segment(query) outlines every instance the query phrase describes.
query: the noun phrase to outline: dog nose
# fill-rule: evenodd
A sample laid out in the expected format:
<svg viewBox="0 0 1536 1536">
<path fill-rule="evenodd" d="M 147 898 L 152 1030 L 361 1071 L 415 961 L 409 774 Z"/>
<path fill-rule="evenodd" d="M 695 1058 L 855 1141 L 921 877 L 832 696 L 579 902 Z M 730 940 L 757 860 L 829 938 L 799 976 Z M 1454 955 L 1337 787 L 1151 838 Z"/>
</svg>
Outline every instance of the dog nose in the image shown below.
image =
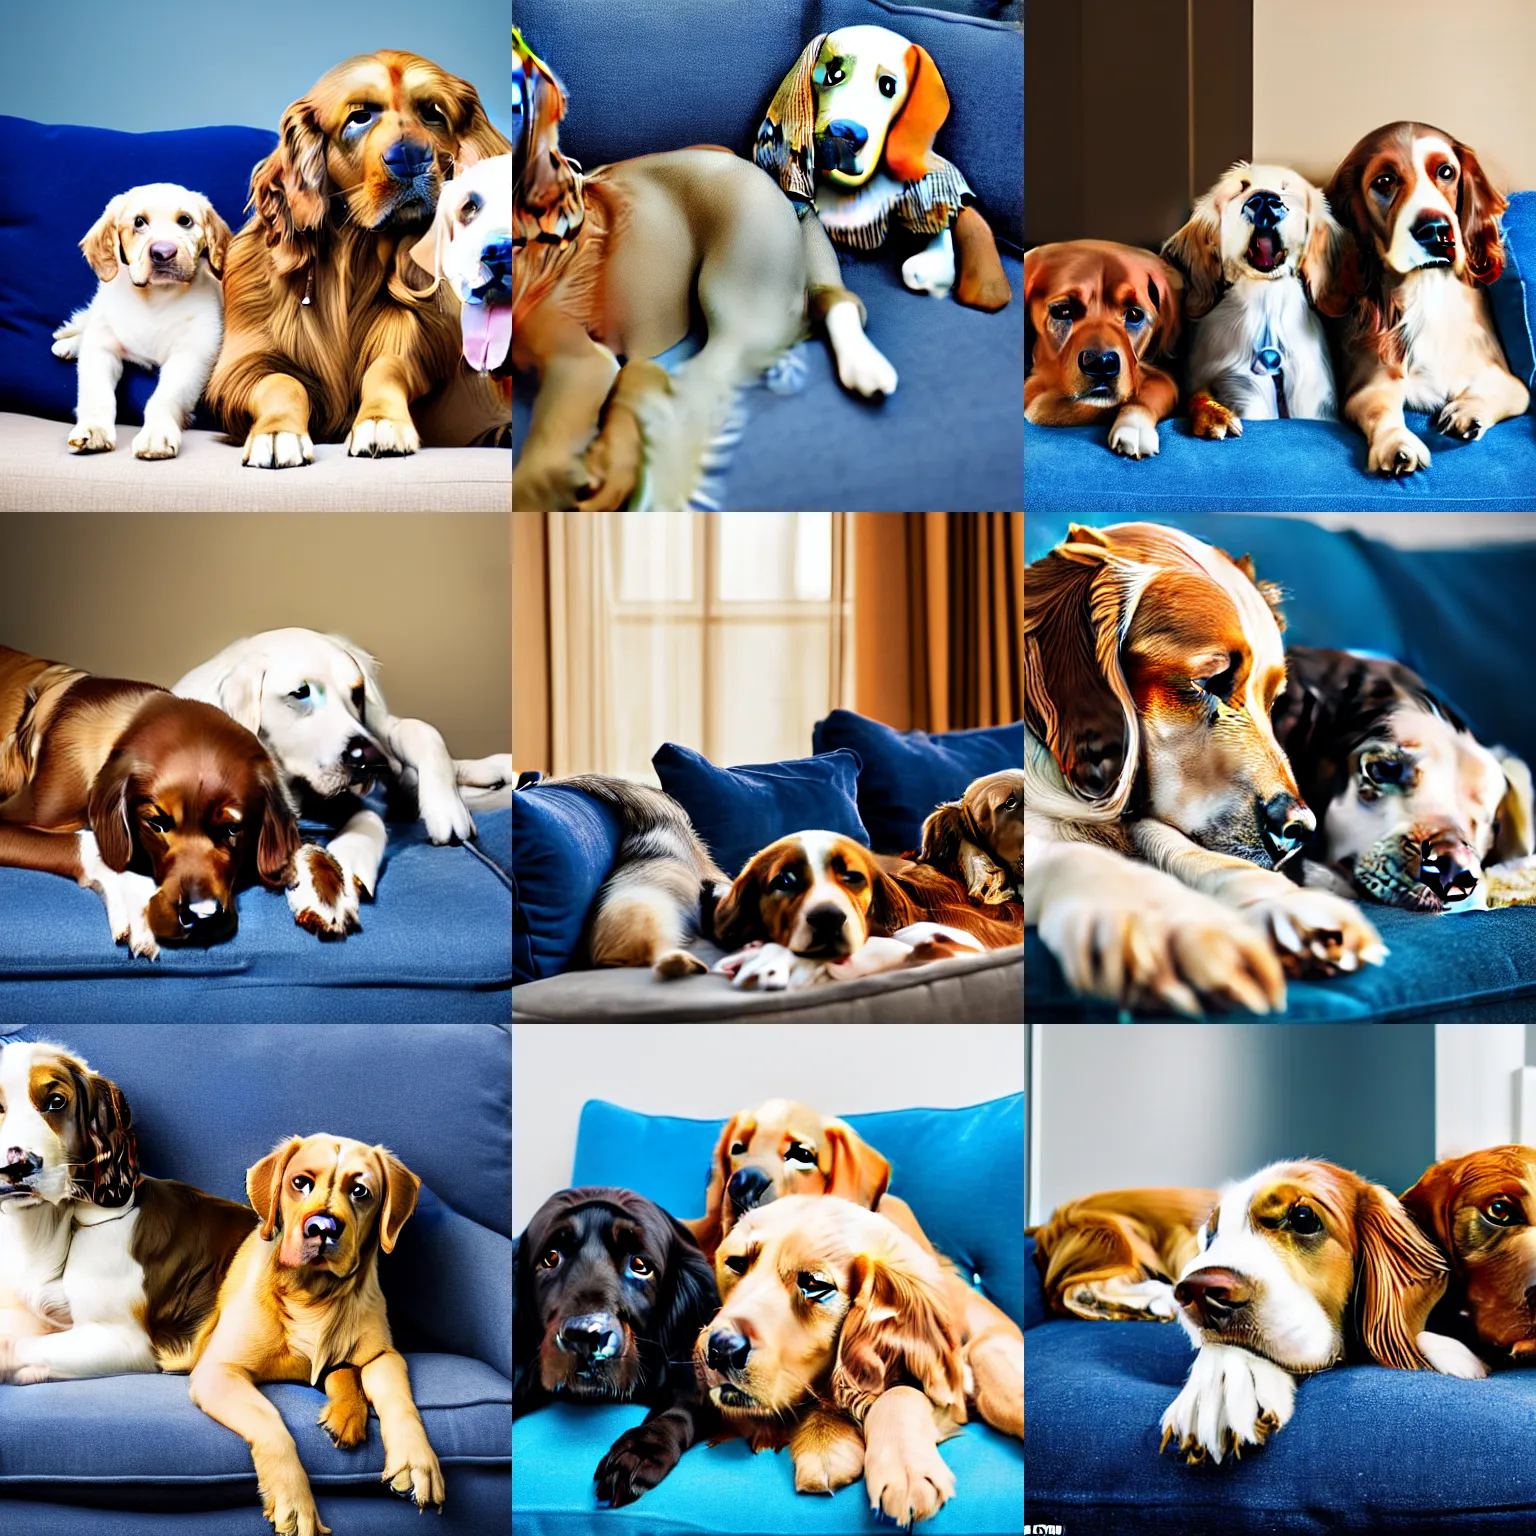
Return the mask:
<svg viewBox="0 0 1536 1536">
<path fill-rule="evenodd" d="M 1181 1305 L 1193 1307 L 1203 1321 L 1212 1326 L 1221 1326 L 1250 1301 L 1251 1289 L 1244 1279 L 1229 1269 L 1212 1267 L 1196 1271 L 1178 1282 L 1174 1289 L 1174 1297 Z"/>
<path fill-rule="evenodd" d="M 40 1155 L 18 1147 L 12 1147 L 5 1150 L 4 1165 L 0 1167 L 0 1175 L 14 1182 L 26 1178 L 40 1169 L 42 1165 L 42 1159 Z"/>
<path fill-rule="evenodd" d="M 815 937 L 823 940 L 837 937 L 843 930 L 846 924 L 846 913 L 840 908 L 829 904 L 810 909 L 805 914 L 806 921 Z"/>
<path fill-rule="evenodd" d="M 396 180 L 408 181 L 413 179 L 432 164 L 435 152 L 429 145 L 401 138 L 387 148 L 382 157 L 382 161 L 389 174 Z"/>
<path fill-rule="evenodd" d="M 852 120 L 834 120 L 828 124 L 823 136 L 846 143 L 856 152 L 863 148 L 868 139 L 867 129 L 861 124 Z"/>
<path fill-rule="evenodd" d="M 771 1182 L 766 1174 L 758 1168 L 748 1167 L 735 1171 L 726 1188 L 733 1205 L 741 1212 L 752 1210 L 762 1203 L 762 1197 L 770 1187 Z"/>
<path fill-rule="evenodd" d="M 1120 358 L 1118 352 L 1111 350 L 1106 351 L 1082 350 L 1078 356 L 1078 365 L 1081 371 L 1089 377 L 1106 380 L 1118 376 L 1120 369 Z"/>
<path fill-rule="evenodd" d="M 230 925 L 234 911 L 223 906 L 217 898 L 201 894 L 194 889 L 184 889 L 178 900 L 176 914 L 181 939 L 202 939 L 215 937 Z"/>
<path fill-rule="evenodd" d="M 510 234 L 493 237 L 481 249 L 480 260 L 488 275 L 486 281 L 475 290 L 476 296 L 482 298 L 489 293 L 503 290 L 510 292 L 511 284 L 512 240 Z"/>
<path fill-rule="evenodd" d="M 355 736 L 349 742 L 343 753 L 343 760 L 350 770 L 359 774 L 369 774 L 377 772 L 386 766 L 387 759 L 373 742 L 363 736 Z"/>
<path fill-rule="evenodd" d="M 1447 905 L 1466 899 L 1475 891 L 1479 876 L 1478 862 L 1471 849 L 1461 841 L 1427 839 L 1420 844 L 1419 880 Z"/>
<path fill-rule="evenodd" d="M 1414 224 L 1411 230 L 1412 237 L 1427 250 L 1436 251 L 1453 245 L 1454 239 L 1451 224 L 1445 216 L 1432 214 L 1420 219 Z"/>
<path fill-rule="evenodd" d="M 1283 220 L 1288 209 L 1282 197 L 1272 192 L 1258 191 L 1251 196 L 1243 203 L 1243 211 L 1249 222 L 1256 228 L 1271 228 Z"/>
<path fill-rule="evenodd" d="M 1316 818 L 1308 808 L 1292 795 L 1282 792 L 1259 804 L 1259 820 L 1263 834 L 1270 846 L 1271 856 L 1277 866 L 1297 852 L 1316 828 Z"/>
<path fill-rule="evenodd" d="M 746 1338 L 731 1329 L 721 1329 L 712 1333 L 709 1338 L 706 1351 L 706 1358 L 709 1366 L 720 1372 L 738 1372 L 745 1368 L 751 1351 L 751 1346 Z"/>
<path fill-rule="evenodd" d="M 177 255 L 177 247 L 175 243 L 170 241 L 158 241 L 151 244 L 149 248 L 149 253 L 152 259 L 156 262 L 164 263 L 172 261 Z"/>
<path fill-rule="evenodd" d="M 563 1351 L 577 1356 L 587 1363 L 596 1363 L 610 1358 L 619 1352 L 620 1334 L 616 1319 L 608 1313 L 595 1313 L 572 1317 L 565 1320 L 556 1334 L 556 1345 Z"/>
<path fill-rule="evenodd" d="M 319 1238 L 324 1242 L 335 1242 L 340 1238 L 341 1224 L 337 1217 L 327 1213 L 317 1212 L 306 1218 L 302 1226 L 302 1235 L 306 1238 Z"/>
</svg>

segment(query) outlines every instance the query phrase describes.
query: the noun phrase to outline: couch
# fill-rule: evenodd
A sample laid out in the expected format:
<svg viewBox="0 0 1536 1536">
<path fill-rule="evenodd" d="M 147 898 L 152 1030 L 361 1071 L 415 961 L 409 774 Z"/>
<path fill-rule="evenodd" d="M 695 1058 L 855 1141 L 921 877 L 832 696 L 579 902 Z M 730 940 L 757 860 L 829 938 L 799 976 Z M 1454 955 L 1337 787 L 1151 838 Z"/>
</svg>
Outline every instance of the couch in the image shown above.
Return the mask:
<svg viewBox="0 0 1536 1536">
<path fill-rule="evenodd" d="M 418 1208 L 379 1267 L 396 1344 L 406 1356 L 416 1401 L 445 1472 L 447 1502 L 433 1530 L 479 1536 L 509 1532 L 511 1399 L 510 1054 L 506 1025 L 282 1025 L 219 1031 L 216 1050 L 204 1021 L 131 1027 L 90 1022 L 21 1033 L 62 1041 L 119 1084 L 131 1102 L 144 1172 L 189 1181 L 215 1194 L 245 1200 L 245 1169 L 289 1134 L 324 1130 L 388 1145 L 424 1181 Z M 191 1405 L 184 1374 L 0 1387 L 0 1523 L 9 1536 L 262 1536 L 271 1529 L 263 1520 L 248 1446 Z M 316 1492 L 322 1519 L 341 1536 L 402 1536 L 423 1530 L 417 1509 L 381 1488 L 383 1457 L 376 1419 L 360 1449 L 339 1451 L 315 1423 L 325 1395 L 308 1385 L 280 1384 L 263 1388 L 293 1434 Z"/>
<path fill-rule="evenodd" d="M 587 1532 L 663 1536 L 730 1531 L 733 1536 L 821 1536 L 881 1529 L 857 1485 L 828 1498 L 795 1493 L 788 1454 L 751 1454 L 739 1439 L 690 1450 L 661 1485 L 622 1510 L 598 1509 L 591 1474 L 613 1439 L 645 1417 L 637 1405 L 596 1408 L 558 1405 L 526 1414 L 513 1425 L 513 1517 L 519 1536 L 575 1536 Z M 956 1110 L 914 1109 L 847 1116 L 848 1122 L 892 1163 L 891 1192 L 908 1201 L 930 1239 L 1012 1318 L 1022 1320 L 1023 1094 Z M 582 1112 L 571 1185 L 610 1184 L 633 1188 L 682 1218 L 701 1214 L 713 1148 L 726 1122 L 642 1115 L 601 1101 L 588 1101 Z M 933 1536 L 1010 1536 L 1020 1530 L 1025 1458 L 1022 1445 L 978 1421 L 939 1448 L 959 1482 L 955 1498 L 921 1529 Z"/>
<path fill-rule="evenodd" d="M 868 333 L 897 369 L 900 387 L 884 404 L 868 405 L 842 391 L 821 341 L 800 348 L 809 377 L 798 394 L 747 391 L 747 423 L 724 474 L 720 504 L 727 509 L 790 510 L 813 508 L 998 510 L 1020 506 L 1023 324 L 1021 272 L 1023 54 L 1021 28 L 997 18 L 1008 9 L 973 0 L 966 15 L 879 0 L 760 0 L 747 9 L 722 7 L 711 0 L 666 0 L 646 6 L 616 6 L 609 0 L 519 0 L 516 19 L 529 44 L 561 78 L 571 97 L 561 148 L 589 169 L 623 158 L 710 142 L 747 156 L 766 107 L 805 43 L 820 32 L 857 24 L 885 25 L 927 48 L 949 83 L 952 109 L 935 147 L 963 171 L 995 233 L 1014 296 L 1008 309 L 991 315 L 905 291 L 892 252 L 844 261 L 844 279 L 868 307 Z M 526 430 L 530 397 L 519 384 L 514 400 L 514 440 Z"/>
<path fill-rule="evenodd" d="M 1260 575 L 1284 587 L 1288 643 L 1377 651 L 1404 661 L 1457 705 L 1483 742 L 1503 744 L 1529 762 L 1536 761 L 1536 719 L 1529 708 L 1529 640 L 1524 607 L 1536 576 L 1536 518 L 1522 542 L 1458 549 L 1399 549 L 1355 531 L 1334 533 L 1305 520 L 1238 515 L 1154 516 L 1239 555 L 1251 552 Z M 1536 1014 L 1536 906 L 1430 917 L 1371 904 L 1366 909 L 1392 952 L 1384 966 L 1329 980 L 1291 982 L 1285 1018 L 1296 1022 L 1345 1021 L 1525 1022 Z M 1072 997 L 1033 928 L 1026 931 L 1026 1017 L 1036 1021 L 1113 1020 L 1116 1010 Z M 1122 519 L 1096 510 L 1091 515 L 1034 515 L 1027 522 L 1026 559 L 1038 559 L 1063 538 L 1070 521 L 1105 525 Z"/>
<path fill-rule="evenodd" d="M 1025 508 L 1038 514 L 1076 513 L 1085 507 L 1127 518 L 1197 511 L 1302 512 L 1536 510 L 1536 411 L 1492 427 L 1481 441 L 1463 444 L 1431 428 L 1424 413 L 1408 413 L 1408 425 L 1432 451 L 1431 467 L 1401 479 L 1371 474 L 1366 468 L 1366 441 L 1348 421 L 1246 421 L 1241 438 L 1212 442 L 1193 438 L 1184 415 L 1161 423 L 1159 455 L 1137 462 L 1113 454 L 1106 446 L 1106 425 L 1052 429 L 1026 423 Z M 1508 265 L 1493 293 L 1495 318 L 1510 369 L 1529 385 L 1536 385 L 1532 332 L 1536 306 L 1536 191 L 1514 194 L 1504 220 Z"/>
</svg>

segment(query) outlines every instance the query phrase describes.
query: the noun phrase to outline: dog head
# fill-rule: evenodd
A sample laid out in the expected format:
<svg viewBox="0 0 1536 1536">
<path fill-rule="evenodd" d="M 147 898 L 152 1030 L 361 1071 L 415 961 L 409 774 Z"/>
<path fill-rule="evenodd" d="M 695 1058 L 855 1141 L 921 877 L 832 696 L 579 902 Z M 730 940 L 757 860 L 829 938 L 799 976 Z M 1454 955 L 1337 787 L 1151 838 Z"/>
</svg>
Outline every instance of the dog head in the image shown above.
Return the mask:
<svg viewBox="0 0 1536 1536">
<path fill-rule="evenodd" d="M 205 196 L 176 184 L 160 183 L 135 187 L 114 197 L 79 244 L 96 275 L 104 282 L 112 281 L 122 269 L 136 288 L 184 286 L 192 281 L 204 256 L 215 277 L 222 277 L 231 231 Z"/>
<path fill-rule="evenodd" d="M 559 151 L 559 124 L 567 113 L 567 93 L 551 69 L 528 46 L 517 29 L 513 28 L 513 110 L 514 118 L 513 185 L 515 214 L 524 215 L 528 226 L 525 238 L 558 242 L 571 237 L 583 221 L 583 207 L 579 177 L 573 165 Z"/>
<path fill-rule="evenodd" d="M 1023 891 L 1024 770 L 1008 769 L 973 780 L 960 800 L 939 806 L 924 822 L 918 859 L 964 881 L 960 860 L 963 845 L 968 843 L 984 852 L 1000 867 L 1012 875 L 1016 889 Z"/>
</svg>

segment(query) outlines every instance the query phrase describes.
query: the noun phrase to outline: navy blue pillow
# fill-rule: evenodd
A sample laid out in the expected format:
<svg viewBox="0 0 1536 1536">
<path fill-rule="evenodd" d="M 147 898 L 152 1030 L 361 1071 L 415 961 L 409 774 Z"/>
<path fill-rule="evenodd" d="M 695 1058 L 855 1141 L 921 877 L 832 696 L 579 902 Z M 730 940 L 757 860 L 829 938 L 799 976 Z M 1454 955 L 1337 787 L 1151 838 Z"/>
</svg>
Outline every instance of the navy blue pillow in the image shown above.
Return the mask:
<svg viewBox="0 0 1536 1536">
<path fill-rule="evenodd" d="M 779 763 L 720 768 L 690 749 L 667 742 L 653 756 L 652 763 L 664 790 L 685 807 L 694 827 L 724 871 L 733 878 L 756 853 L 784 835 L 805 830 L 825 830 L 844 834 L 868 847 L 870 840 L 855 800 L 861 763 L 858 754 L 849 750 Z"/>
<path fill-rule="evenodd" d="M 1502 222 L 1506 259 L 1503 274 L 1488 290 L 1498 329 L 1511 371 L 1530 387 L 1536 388 L 1536 310 L 1536 191 L 1512 194 Z"/>
<path fill-rule="evenodd" d="M 579 791 L 552 786 L 537 785 L 512 794 L 512 981 L 516 985 L 559 975 L 568 967 L 578 947 L 589 910 L 616 857 L 622 830 L 615 810 Z"/>
<path fill-rule="evenodd" d="M 814 727 L 813 750 L 818 755 L 851 748 L 863 760 L 857 788 L 858 806 L 869 832 L 871 846 L 878 852 L 898 855 L 915 850 L 920 844 L 922 823 L 937 805 L 958 798 L 975 778 L 1006 769 L 1023 767 L 1023 721 L 1004 726 L 931 734 L 918 730 L 902 732 L 847 710 L 834 710 Z"/>
<path fill-rule="evenodd" d="M 0 163 L 14 169 L 0 179 L 0 323 L 0 409 L 72 421 L 76 397 L 76 367 L 51 355 L 52 331 L 94 296 L 98 281 L 78 246 L 113 196 L 136 185 L 162 181 L 178 183 L 206 195 L 233 231 L 242 225 L 252 169 L 276 146 L 275 132 L 242 127 L 217 127 L 139 135 L 86 127 L 44 125 L 20 118 L 0 116 Z M 153 374 L 129 365 L 119 390 L 118 423 L 141 424 L 143 407 L 154 387 Z M 199 426 L 215 425 L 200 413 Z"/>
</svg>

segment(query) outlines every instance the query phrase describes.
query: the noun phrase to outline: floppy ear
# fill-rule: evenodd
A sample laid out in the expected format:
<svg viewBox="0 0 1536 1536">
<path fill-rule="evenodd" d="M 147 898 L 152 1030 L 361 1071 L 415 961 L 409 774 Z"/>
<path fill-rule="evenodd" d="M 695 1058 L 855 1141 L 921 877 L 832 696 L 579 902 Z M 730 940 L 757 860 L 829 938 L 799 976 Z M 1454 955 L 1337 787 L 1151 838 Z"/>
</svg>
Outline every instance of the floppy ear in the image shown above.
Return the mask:
<svg viewBox="0 0 1536 1536">
<path fill-rule="evenodd" d="M 379 663 L 372 655 L 353 643 L 338 636 L 329 636 L 350 657 L 363 677 L 365 702 L 363 723 L 368 725 L 367 714 L 370 707 L 380 717 L 387 719 L 389 713 L 379 684 Z"/>
<path fill-rule="evenodd" d="M 760 911 L 761 881 L 757 860 L 752 860 L 739 874 L 727 893 L 716 906 L 714 914 L 715 942 L 726 951 L 735 951 L 754 940 L 767 938 Z"/>
<path fill-rule="evenodd" d="M 263 883 L 272 889 L 286 889 L 293 881 L 293 861 L 302 841 L 295 814 L 281 775 L 269 757 L 260 770 L 259 780 L 263 793 L 263 814 L 256 855 L 258 875 Z"/>
<path fill-rule="evenodd" d="M 1367 215 L 1363 209 L 1360 181 L 1362 167 L 1358 159 L 1350 158 L 1337 168 L 1325 191 L 1326 202 L 1343 233 L 1339 260 L 1329 298 L 1318 306 L 1323 313 L 1333 317 L 1345 316 L 1356 304 L 1362 304 L 1367 325 L 1381 330 L 1384 318 L 1382 307 L 1375 297 L 1380 291 L 1381 265 Z"/>
<path fill-rule="evenodd" d="M 704 1215 L 691 1224 L 690 1228 L 700 1248 L 711 1257 L 725 1235 L 723 1216 L 726 1200 L 726 1188 L 731 1174 L 730 1149 L 738 1137 L 744 1116 L 738 1113 L 727 1122 L 713 1151 L 710 1176 L 706 1192 Z"/>
<path fill-rule="evenodd" d="M 445 201 L 441 198 L 429 231 L 409 249 L 410 261 L 428 276 L 430 280 L 425 288 L 409 290 L 414 298 L 429 298 L 436 290 L 441 280 L 444 253 L 449 240 L 449 223 Z"/>
<path fill-rule="evenodd" d="M 869 911 L 870 931 L 889 934 L 920 920 L 923 915 L 901 887 L 878 866 L 871 865 L 871 905 Z"/>
<path fill-rule="evenodd" d="M 849 1200 L 874 1211 L 889 1185 L 890 1163 L 861 1139 L 852 1127 L 834 1119 L 827 1124 L 826 1139 L 832 1150 L 832 1164 L 826 1193 Z"/>
<path fill-rule="evenodd" d="M 1506 777 L 1506 790 L 1497 812 L 1498 830 L 1489 858 L 1489 863 L 1497 863 L 1529 856 L 1536 847 L 1536 808 L 1531 771 L 1523 760 L 1501 747 L 1491 749 Z"/>
<path fill-rule="evenodd" d="M 927 817 L 923 825 L 918 860 L 948 873 L 953 873 L 957 870 L 960 844 L 967 839 L 970 829 L 970 819 L 960 800 L 939 806 Z"/>
<path fill-rule="evenodd" d="M 459 109 L 457 117 L 461 124 L 454 160 L 457 168 L 466 169 L 481 159 L 512 153 L 513 145 L 488 119 L 475 86 L 457 76 L 449 76 L 450 87 L 454 93 Z"/>
<path fill-rule="evenodd" d="M 1497 220 L 1507 207 L 1507 200 L 1491 183 L 1474 152 L 1458 142 L 1454 146 L 1462 171 L 1458 200 L 1457 213 L 1466 247 L 1468 268 L 1475 282 L 1492 285 L 1499 278 L 1504 266 L 1504 249 Z"/>
<path fill-rule="evenodd" d="M 117 219 L 123 201 L 120 194 L 109 202 L 101 215 L 80 242 L 80 247 L 92 269 L 102 282 L 111 281 L 119 271 Z"/>
<path fill-rule="evenodd" d="M 1283 589 L 1276 583 L 1258 578 L 1255 565 L 1251 555 L 1245 554 L 1233 562 L 1254 586 L 1269 608 L 1279 630 L 1283 633 L 1287 627 L 1283 611 Z"/>
<path fill-rule="evenodd" d="M 207 257 L 210 269 L 214 276 L 222 279 L 228 247 L 233 233 L 211 204 L 204 209 L 203 228 Z"/>
<path fill-rule="evenodd" d="M 1157 319 L 1148 342 L 1147 356 L 1154 357 L 1173 353 L 1181 331 L 1182 321 L 1184 280 L 1177 268 L 1166 262 L 1149 254 L 1149 266 L 1144 274 L 1147 292 Z"/>
<path fill-rule="evenodd" d="M 265 676 L 265 665 L 256 658 L 248 657 L 238 661 L 217 678 L 208 702 L 212 702 L 253 734 L 260 738 Z"/>
<path fill-rule="evenodd" d="M 897 1261 L 860 1253 L 854 1257 L 850 1270 L 850 1308 L 843 1322 L 831 1382 L 833 1404 L 861 1422 L 877 1398 L 910 1375 L 934 1404 L 949 1407 L 957 1422 L 965 1422 L 965 1405 L 959 1336 L 940 1291 Z"/>
<path fill-rule="evenodd" d="M 247 1171 L 246 1182 L 248 1200 L 260 1220 L 260 1236 L 265 1240 L 270 1240 L 274 1233 L 280 1212 L 280 1194 L 286 1167 L 294 1154 L 302 1144 L 302 1138 L 295 1136 L 281 1144 Z"/>
<path fill-rule="evenodd" d="M 815 192 L 813 137 L 817 107 L 812 73 L 828 33 L 813 36 L 778 87 L 755 137 L 753 157 L 756 164 L 776 180 L 791 198 L 803 202 L 812 202 Z"/>
<path fill-rule="evenodd" d="M 1400 1369 L 1430 1368 L 1416 1341 L 1448 1283 L 1447 1261 L 1413 1222 L 1401 1203 L 1384 1186 L 1370 1185 L 1363 1191 L 1356 1213 L 1356 1228 L 1360 1249 L 1357 1259 L 1357 1311 L 1363 1344 L 1371 1356 L 1381 1364 Z"/>
<path fill-rule="evenodd" d="M 885 147 L 885 158 L 888 169 L 901 182 L 921 181 L 930 171 L 929 159 L 936 134 L 949 114 L 949 98 L 941 76 L 930 55 L 920 45 L 910 44 L 905 62 L 911 83 L 905 103 L 889 130 Z"/>
<path fill-rule="evenodd" d="M 1427 1168 L 1416 1184 L 1401 1197 L 1401 1204 L 1425 1236 L 1440 1249 L 1452 1269 L 1456 1268 L 1456 1256 L 1451 1224 L 1451 1210 L 1456 1188 L 1456 1179 L 1449 1164 L 1435 1164 Z"/>
<path fill-rule="evenodd" d="M 379 1223 L 380 1246 L 385 1255 L 393 1251 L 401 1229 L 416 1207 L 421 1185 L 420 1179 L 393 1154 L 380 1145 L 373 1148 L 382 1161 L 385 1185 Z"/>
<path fill-rule="evenodd" d="M 93 781 L 87 805 L 87 817 L 103 861 L 118 873 L 126 870 L 134 857 L 136 845 L 129 819 L 128 796 L 137 765 L 125 752 L 117 751 L 111 756 Z"/>
<path fill-rule="evenodd" d="M 127 1204 L 140 1181 L 136 1141 L 129 1103 L 113 1081 L 85 1068 L 80 1062 L 70 1063 L 77 1090 L 76 1116 L 87 1155 L 83 1169 L 77 1164 L 76 1182 L 85 1187 L 92 1204 L 114 1208 Z"/>
<path fill-rule="evenodd" d="M 1024 624 L 1025 709 L 1030 728 L 1046 745 L 1072 789 L 1107 815 L 1121 813 L 1130 796 L 1138 768 L 1140 743 L 1137 712 L 1119 662 L 1119 645 L 1147 577 L 1146 567 L 1115 557 L 1110 541 L 1097 530 L 1073 524 L 1066 541 L 1027 569 Z"/>
<path fill-rule="evenodd" d="M 1347 307 L 1347 295 L 1339 290 L 1339 280 L 1349 238 L 1343 227 L 1334 217 L 1325 193 L 1320 189 L 1309 184 L 1307 206 L 1307 242 L 1299 264 L 1300 272 L 1312 303 L 1323 314 L 1338 317 Z"/>
<path fill-rule="evenodd" d="M 252 172 L 249 205 L 265 228 L 266 244 L 274 251 L 274 265 L 280 273 L 293 272 L 305 264 L 312 241 L 309 234 L 321 225 L 325 213 L 329 183 L 325 162 L 326 141 L 312 103 L 303 98 L 290 105 L 281 119 L 279 145 Z"/>
<path fill-rule="evenodd" d="M 668 1216 L 672 1236 L 663 1291 L 658 1302 L 655 1338 L 666 1362 L 664 1374 L 679 1370 L 692 1382 L 693 1372 L 690 1357 L 693 1342 L 699 1331 L 719 1309 L 720 1299 L 712 1266 L 688 1230 L 674 1218 Z M 685 1363 L 674 1367 L 673 1360 L 680 1358 Z"/>
<path fill-rule="evenodd" d="M 1186 282 L 1184 305 L 1191 320 L 1202 317 L 1213 308 L 1219 295 L 1222 272 L 1220 249 L 1220 220 L 1214 190 L 1206 193 L 1194 205 L 1190 219 L 1162 244 L 1162 255 L 1180 270 Z"/>
</svg>

